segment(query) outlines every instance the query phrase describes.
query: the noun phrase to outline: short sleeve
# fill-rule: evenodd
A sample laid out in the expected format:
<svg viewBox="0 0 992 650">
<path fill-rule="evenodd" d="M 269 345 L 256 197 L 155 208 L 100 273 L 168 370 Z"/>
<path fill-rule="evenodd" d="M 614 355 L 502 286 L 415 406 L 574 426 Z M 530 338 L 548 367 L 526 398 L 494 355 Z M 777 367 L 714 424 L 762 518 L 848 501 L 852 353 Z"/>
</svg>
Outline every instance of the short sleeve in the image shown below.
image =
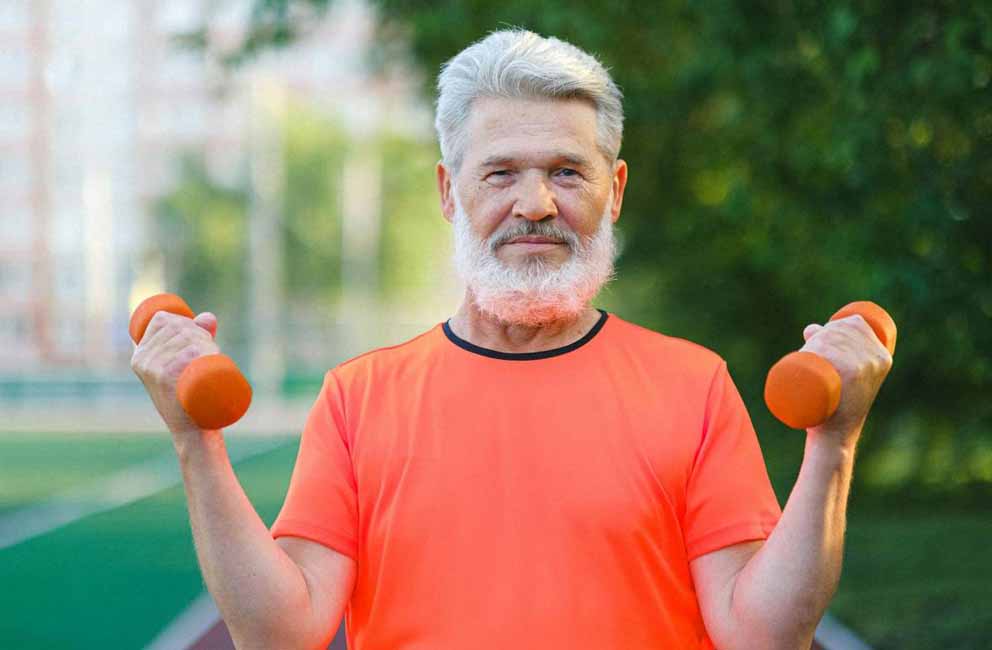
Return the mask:
<svg viewBox="0 0 992 650">
<path fill-rule="evenodd" d="M 340 387 L 332 370 L 326 374 L 322 388 L 307 418 L 285 502 L 271 529 L 271 537 L 294 536 L 315 541 L 357 560 L 358 536 L 357 487 L 347 433 Z"/>
<path fill-rule="evenodd" d="M 725 362 L 721 362 L 710 384 L 701 439 L 688 481 L 683 527 L 688 560 L 736 543 L 767 538 L 781 515 L 781 509 L 771 485 L 754 428 L 742 399 L 730 376 Z"/>
</svg>

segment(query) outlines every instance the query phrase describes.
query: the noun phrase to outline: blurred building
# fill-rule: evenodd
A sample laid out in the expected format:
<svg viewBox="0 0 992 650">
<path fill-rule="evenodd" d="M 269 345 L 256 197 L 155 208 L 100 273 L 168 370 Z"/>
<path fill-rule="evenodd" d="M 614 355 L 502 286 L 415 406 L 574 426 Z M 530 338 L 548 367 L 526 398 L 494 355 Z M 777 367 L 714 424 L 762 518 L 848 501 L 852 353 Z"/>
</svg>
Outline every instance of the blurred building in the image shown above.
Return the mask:
<svg viewBox="0 0 992 650">
<path fill-rule="evenodd" d="M 387 122 L 423 135 L 430 131 L 430 109 L 416 100 L 415 77 L 410 74 L 370 74 L 364 61 L 373 36 L 374 17 L 367 6 L 356 0 L 334 1 L 329 14 L 289 49 L 274 50 L 228 74 L 197 52 L 177 46 L 176 37 L 208 24 L 208 41 L 221 47 L 242 39 L 251 2 L 218 2 L 206 0 L 3 0 L 0 4 L 0 375 L 63 376 L 67 372 L 119 374 L 132 350 L 126 331 L 127 316 L 137 300 L 166 287 L 152 235 L 150 205 L 175 182 L 177 153 L 189 149 L 203 150 L 210 172 L 220 179 L 236 179 L 249 166 L 258 205 L 252 210 L 251 252 L 255 265 L 279 264 L 270 238 L 276 209 L 266 197 L 278 191 L 278 148 L 265 128 L 265 119 L 287 95 L 301 97 L 336 115 L 349 130 L 369 134 Z M 353 219 L 369 220 L 368 227 L 351 227 L 356 247 L 376 229 L 377 214 L 366 214 L 376 201 L 353 201 Z M 262 323 L 278 305 L 277 287 L 260 285 L 253 308 Z M 375 166 L 359 160 L 351 169 L 355 187 L 374 193 Z M 255 359 L 278 374 L 279 359 Z M 259 328 L 258 350 L 266 350 L 266 327 Z"/>
</svg>

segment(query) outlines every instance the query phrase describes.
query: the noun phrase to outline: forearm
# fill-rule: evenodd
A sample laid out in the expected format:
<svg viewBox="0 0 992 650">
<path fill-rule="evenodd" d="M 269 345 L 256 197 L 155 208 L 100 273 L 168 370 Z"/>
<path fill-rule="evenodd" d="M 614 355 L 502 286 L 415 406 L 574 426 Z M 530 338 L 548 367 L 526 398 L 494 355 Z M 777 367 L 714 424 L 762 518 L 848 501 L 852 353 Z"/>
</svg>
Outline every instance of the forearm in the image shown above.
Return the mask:
<svg viewBox="0 0 992 650">
<path fill-rule="evenodd" d="M 311 619 L 309 591 L 301 570 L 275 541 L 245 494 L 232 468 L 221 431 L 176 435 L 174 440 L 182 471 L 195 547 L 204 580 L 220 611 L 238 648 L 306 648 Z"/>
<path fill-rule="evenodd" d="M 755 648 L 809 649 L 816 626 L 835 592 L 841 573 L 847 502 L 854 461 L 854 448 L 838 444 L 829 436 L 808 434 L 803 462 L 796 482 L 778 524 L 758 552 L 751 558 L 737 577 L 733 591 L 731 614 L 739 628 L 757 636 Z"/>
</svg>

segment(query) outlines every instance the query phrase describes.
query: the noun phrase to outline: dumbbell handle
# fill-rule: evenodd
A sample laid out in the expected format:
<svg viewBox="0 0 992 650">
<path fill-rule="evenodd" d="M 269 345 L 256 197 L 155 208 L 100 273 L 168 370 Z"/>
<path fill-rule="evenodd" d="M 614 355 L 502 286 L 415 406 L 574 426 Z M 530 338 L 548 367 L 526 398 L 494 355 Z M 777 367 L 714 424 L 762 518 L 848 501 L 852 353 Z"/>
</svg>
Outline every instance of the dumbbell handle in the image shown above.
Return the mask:
<svg viewBox="0 0 992 650">
<path fill-rule="evenodd" d="M 194 422 L 203 429 L 220 429 L 231 425 L 242 417 L 250 405 L 252 394 L 250 385 L 233 360 L 222 354 L 212 354 L 195 358 L 181 373 L 176 385 L 177 397 L 182 407 Z M 143 301 L 132 314 L 129 325 L 129 333 L 136 344 L 140 342 L 154 314 L 162 310 L 192 319 L 195 314 L 182 298 L 174 294 L 163 293 L 155 295 Z"/>
<path fill-rule="evenodd" d="M 836 411 L 841 395 L 841 379 L 833 365 L 815 353 L 804 351 L 796 351 L 785 356 L 771 368 L 767 376 L 764 395 L 769 410 L 781 421 L 792 428 L 801 429 L 817 426 L 825 421 Z M 879 340 L 890 352 L 894 353 L 897 332 L 893 318 L 882 308 L 871 301 L 859 301 L 848 304 L 833 315 L 831 321 L 857 314 L 862 316 L 872 329 Z"/>
</svg>

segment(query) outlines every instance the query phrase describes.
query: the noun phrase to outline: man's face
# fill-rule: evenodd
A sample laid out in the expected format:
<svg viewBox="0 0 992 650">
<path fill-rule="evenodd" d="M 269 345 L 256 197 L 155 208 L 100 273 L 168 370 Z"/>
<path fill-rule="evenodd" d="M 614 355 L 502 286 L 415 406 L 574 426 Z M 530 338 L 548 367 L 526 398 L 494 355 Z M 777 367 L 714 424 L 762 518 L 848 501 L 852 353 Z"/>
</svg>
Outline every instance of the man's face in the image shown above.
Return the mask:
<svg viewBox="0 0 992 650">
<path fill-rule="evenodd" d="M 529 100 L 484 98 L 474 103 L 466 129 L 467 140 L 462 165 L 455 178 L 440 164 L 437 172 L 445 216 L 455 223 L 457 264 L 477 296 L 489 292 L 493 304 L 517 302 L 511 320 L 533 322 L 562 315 L 579 306 L 575 298 L 590 299 L 612 271 L 612 224 L 618 219 L 626 177 L 626 166 L 622 160 L 611 166 L 597 147 L 596 110 L 587 102 L 576 100 Z M 558 295 L 576 294 L 566 307 Z"/>
<path fill-rule="evenodd" d="M 483 98 L 473 104 L 466 128 L 467 140 L 462 164 L 454 187 L 478 237 L 485 239 L 497 235 L 496 255 L 507 264 L 517 265 L 536 255 L 558 265 L 575 252 L 552 237 L 536 237 L 531 241 L 502 241 L 500 236 L 528 228 L 527 222 L 546 224 L 582 237 L 589 237 L 597 230 L 601 216 L 608 211 L 613 222 L 618 218 L 626 169 L 621 160 L 617 174 L 598 149 L 596 112 L 593 106 L 582 100 L 538 100 Z M 613 205 L 606 204 L 614 189 Z M 446 209 L 446 216 L 451 219 L 453 212 Z"/>
</svg>

